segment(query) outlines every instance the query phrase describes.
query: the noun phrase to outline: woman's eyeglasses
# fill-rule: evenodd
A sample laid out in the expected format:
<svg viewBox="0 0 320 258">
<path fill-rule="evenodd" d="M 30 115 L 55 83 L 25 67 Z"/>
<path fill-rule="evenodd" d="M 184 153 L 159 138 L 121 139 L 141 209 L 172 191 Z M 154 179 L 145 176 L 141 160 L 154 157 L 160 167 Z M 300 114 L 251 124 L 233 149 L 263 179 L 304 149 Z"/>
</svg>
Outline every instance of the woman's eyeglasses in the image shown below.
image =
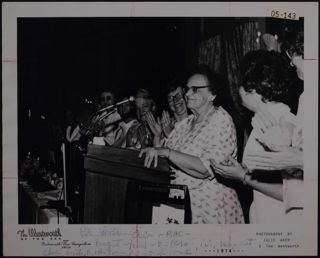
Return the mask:
<svg viewBox="0 0 320 258">
<path fill-rule="evenodd" d="M 184 92 L 185 94 L 191 89 L 193 93 L 197 93 L 199 89 L 204 88 L 208 88 L 209 86 L 209 85 L 207 86 L 188 86 L 184 88 Z"/>
<path fill-rule="evenodd" d="M 293 54 L 292 55 L 291 51 L 286 50 L 285 52 L 287 56 L 290 60 L 292 60 Z"/>
<path fill-rule="evenodd" d="M 290 51 L 286 50 L 285 52 L 290 61 L 290 66 L 294 67 L 295 66 L 292 61 L 293 56 L 294 58 L 294 53 L 293 53 Z"/>
<path fill-rule="evenodd" d="M 183 100 L 184 94 L 183 92 L 179 92 L 173 96 L 168 96 L 168 102 L 176 102 L 181 100 L 182 98 Z"/>
</svg>

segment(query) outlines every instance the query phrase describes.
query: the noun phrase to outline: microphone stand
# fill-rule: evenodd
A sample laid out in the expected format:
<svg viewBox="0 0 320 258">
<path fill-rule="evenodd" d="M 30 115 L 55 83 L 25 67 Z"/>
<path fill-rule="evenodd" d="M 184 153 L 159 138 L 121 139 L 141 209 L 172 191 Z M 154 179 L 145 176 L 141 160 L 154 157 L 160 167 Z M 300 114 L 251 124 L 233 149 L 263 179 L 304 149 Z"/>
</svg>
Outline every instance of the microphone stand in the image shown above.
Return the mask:
<svg viewBox="0 0 320 258">
<path fill-rule="evenodd" d="M 130 98 L 124 100 L 117 103 L 101 109 L 95 112 L 92 116 L 94 116 L 99 113 L 103 112 L 112 108 L 117 109 L 117 106 L 119 106 L 127 102 L 134 101 L 135 98 L 132 96 L 128 97 Z"/>
<path fill-rule="evenodd" d="M 94 133 L 92 131 L 98 122 L 99 122 L 113 113 L 117 111 L 117 108 L 114 108 L 113 110 L 105 114 L 104 114 L 101 116 L 95 121 L 90 123 L 90 124 L 86 129 L 85 127 L 85 132 L 81 134 L 83 134 L 86 135 Z M 89 119 L 89 121 L 92 121 L 95 116 L 96 115 L 108 109 L 105 108 L 103 109 L 102 109 L 94 113 Z"/>
<path fill-rule="evenodd" d="M 113 113 L 117 111 L 117 108 L 113 109 L 115 110 L 110 111 L 110 112 L 105 114 L 100 117 L 99 118 L 98 120 L 99 122 Z M 112 124 L 111 122 L 110 124 L 106 124 L 106 126 Z"/>
<path fill-rule="evenodd" d="M 129 97 L 129 98 L 117 103 L 101 109 L 93 113 L 88 120 L 87 119 L 89 125 L 85 125 L 81 124 L 80 127 L 81 128 L 80 131 L 81 135 L 83 135 L 87 138 L 93 135 L 94 133 L 95 128 L 98 122 L 99 122 L 110 115 L 118 110 L 118 108 L 117 107 L 127 102 L 134 101 L 135 98 L 133 96 Z M 97 121 L 92 122 L 95 116 L 101 113 L 102 113 L 106 111 L 110 111 L 105 114 L 102 115 L 95 120 Z M 112 121 L 114 122 L 105 125 L 103 126 L 107 126 L 119 121 Z M 87 146 L 84 148 L 81 147 L 82 151 L 86 151 L 85 150 Z M 87 143 L 86 142 L 86 146 L 88 142 L 88 139 L 86 139 Z"/>
</svg>

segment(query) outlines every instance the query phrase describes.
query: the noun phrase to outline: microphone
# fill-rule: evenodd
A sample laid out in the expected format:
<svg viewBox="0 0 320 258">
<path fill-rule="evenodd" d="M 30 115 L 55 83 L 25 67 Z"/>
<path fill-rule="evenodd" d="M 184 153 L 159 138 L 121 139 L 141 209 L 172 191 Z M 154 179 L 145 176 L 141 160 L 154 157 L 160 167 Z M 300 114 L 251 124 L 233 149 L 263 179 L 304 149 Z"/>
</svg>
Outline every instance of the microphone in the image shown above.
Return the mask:
<svg viewBox="0 0 320 258">
<path fill-rule="evenodd" d="M 84 135 L 87 135 L 94 130 L 97 125 L 97 122 L 101 121 L 103 119 L 108 116 L 112 113 L 116 111 L 115 107 L 116 107 L 125 103 L 134 101 L 136 99 L 132 96 L 129 97 L 129 98 L 122 101 L 116 103 L 107 107 L 101 109 L 93 113 L 87 121 L 88 121 L 88 124 L 86 125 L 79 125 L 81 126 L 80 133 Z M 92 121 L 94 117 L 98 114 L 102 113 L 102 112 L 106 111 L 106 110 L 110 111 L 106 114 L 101 116 L 96 120 L 93 123 Z M 109 110 L 113 108 L 113 110 L 111 111 Z"/>
<path fill-rule="evenodd" d="M 125 103 L 129 102 L 133 102 L 135 99 L 135 97 L 131 96 L 129 98 L 122 101 L 116 103 L 107 107 L 101 109 L 95 112 L 93 115 L 95 115 L 99 113 L 103 112 L 112 108 L 114 108 Z"/>
</svg>

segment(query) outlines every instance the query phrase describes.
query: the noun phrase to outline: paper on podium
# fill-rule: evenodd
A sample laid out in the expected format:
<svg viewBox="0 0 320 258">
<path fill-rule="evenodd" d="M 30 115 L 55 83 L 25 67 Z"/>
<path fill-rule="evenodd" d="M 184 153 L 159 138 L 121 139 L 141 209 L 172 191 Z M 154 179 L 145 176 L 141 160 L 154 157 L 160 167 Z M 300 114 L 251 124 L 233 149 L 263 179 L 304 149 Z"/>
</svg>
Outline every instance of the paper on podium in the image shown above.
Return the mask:
<svg viewBox="0 0 320 258">
<path fill-rule="evenodd" d="M 152 219 L 152 224 L 184 224 L 184 213 L 185 213 L 184 209 L 180 209 L 170 206 L 162 204 L 161 203 L 159 207 L 155 206 L 153 206 Z"/>
<path fill-rule="evenodd" d="M 93 140 L 93 144 L 98 145 L 105 145 L 105 143 L 103 137 L 94 137 Z"/>
</svg>

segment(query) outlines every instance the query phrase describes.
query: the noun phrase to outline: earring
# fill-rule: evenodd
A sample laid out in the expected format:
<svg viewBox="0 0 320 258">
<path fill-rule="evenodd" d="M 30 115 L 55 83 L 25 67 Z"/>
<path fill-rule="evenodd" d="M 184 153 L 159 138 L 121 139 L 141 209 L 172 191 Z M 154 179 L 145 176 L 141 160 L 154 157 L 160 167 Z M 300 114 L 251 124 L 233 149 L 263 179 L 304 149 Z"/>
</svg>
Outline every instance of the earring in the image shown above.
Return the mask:
<svg viewBox="0 0 320 258">
<path fill-rule="evenodd" d="M 211 96 L 209 100 L 212 101 L 214 101 L 215 97 L 216 96 Z"/>
<path fill-rule="evenodd" d="M 290 65 L 292 67 L 294 67 L 294 65 L 291 60 Z"/>
</svg>

